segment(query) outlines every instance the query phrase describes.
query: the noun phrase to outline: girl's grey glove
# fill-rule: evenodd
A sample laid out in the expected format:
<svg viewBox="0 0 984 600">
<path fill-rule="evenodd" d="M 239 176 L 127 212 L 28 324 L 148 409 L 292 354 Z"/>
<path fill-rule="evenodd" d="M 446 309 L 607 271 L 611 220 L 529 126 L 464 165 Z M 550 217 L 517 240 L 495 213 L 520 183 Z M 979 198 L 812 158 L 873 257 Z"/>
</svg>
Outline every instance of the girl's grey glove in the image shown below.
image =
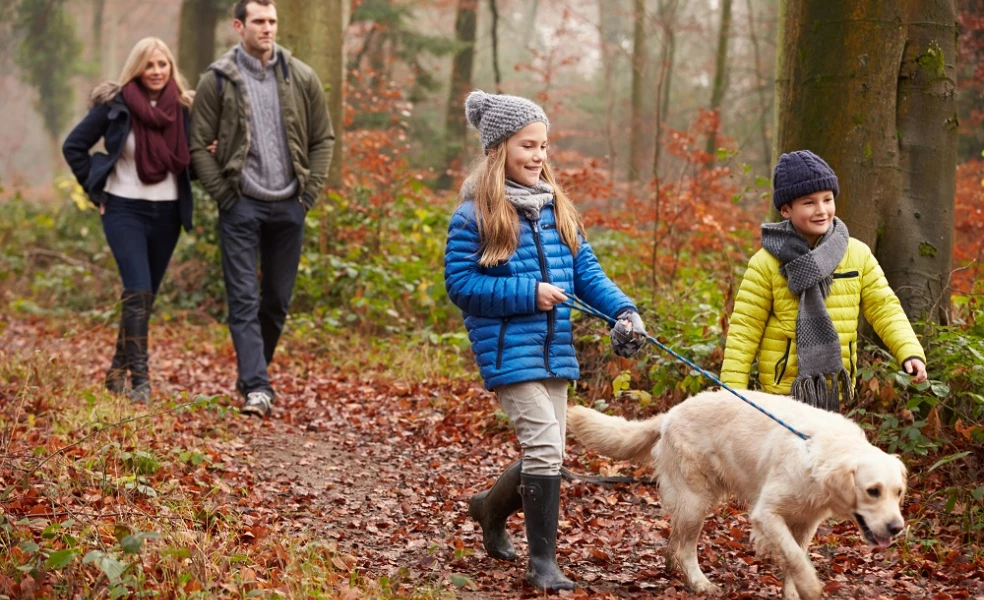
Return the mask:
<svg viewBox="0 0 984 600">
<path fill-rule="evenodd" d="M 640 316 L 636 311 L 629 309 L 619 314 L 616 318 L 616 323 L 610 333 L 613 351 L 619 356 L 626 358 L 631 357 L 637 353 L 645 343 L 647 334 L 644 324 Z"/>
</svg>

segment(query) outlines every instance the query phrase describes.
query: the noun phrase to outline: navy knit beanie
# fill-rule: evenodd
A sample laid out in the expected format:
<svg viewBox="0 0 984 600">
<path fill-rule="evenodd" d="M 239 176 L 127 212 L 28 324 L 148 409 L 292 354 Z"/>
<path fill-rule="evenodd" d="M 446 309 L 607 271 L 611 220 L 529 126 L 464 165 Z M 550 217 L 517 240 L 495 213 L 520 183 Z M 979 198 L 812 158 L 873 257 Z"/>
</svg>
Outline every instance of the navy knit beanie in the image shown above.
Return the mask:
<svg viewBox="0 0 984 600">
<path fill-rule="evenodd" d="M 831 190 L 836 198 L 839 192 L 838 180 L 836 175 L 829 165 L 821 158 L 809 150 L 800 150 L 782 154 L 774 169 L 773 182 L 773 203 L 777 210 L 796 199 L 820 191 Z"/>
</svg>

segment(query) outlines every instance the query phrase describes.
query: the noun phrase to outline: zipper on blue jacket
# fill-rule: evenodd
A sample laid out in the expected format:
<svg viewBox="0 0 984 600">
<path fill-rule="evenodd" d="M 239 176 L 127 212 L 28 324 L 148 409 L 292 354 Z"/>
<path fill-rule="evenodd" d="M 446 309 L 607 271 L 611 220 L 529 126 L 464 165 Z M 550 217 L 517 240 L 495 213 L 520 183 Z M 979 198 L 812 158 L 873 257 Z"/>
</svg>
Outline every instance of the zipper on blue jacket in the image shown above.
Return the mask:
<svg viewBox="0 0 984 600">
<path fill-rule="evenodd" d="M 542 281 L 548 283 L 550 282 L 545 255 L 542 246 L 542 241 L 540 237 L 540 230 L 538 222 L 531 221 L 531 225 L 538 256 L 539 263 L 541 271 Z M 544 344 L 544 368 L 551 376 L 554 375 L 550 366 L 550 361 L 549 356 L 550 346 L 554 332 L 554 325 L 556 312 L 556 308 L 552 308 L 547 314 L 547 335 Z"/>
</svg>

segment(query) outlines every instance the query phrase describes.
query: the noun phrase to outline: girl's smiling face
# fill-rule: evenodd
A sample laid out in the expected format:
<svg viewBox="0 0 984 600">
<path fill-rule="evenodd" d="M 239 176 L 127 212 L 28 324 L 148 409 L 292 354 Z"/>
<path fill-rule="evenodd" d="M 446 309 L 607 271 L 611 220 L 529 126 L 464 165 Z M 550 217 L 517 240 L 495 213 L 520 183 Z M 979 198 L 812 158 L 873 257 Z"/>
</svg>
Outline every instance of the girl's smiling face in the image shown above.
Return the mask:
<svg viewBox="0 0 984 600">
<path fill-rule="evenodd" d="M 832 224 L 835 214 L 835 201 L 833 192 L 829 190 L 823 190 L 796 199 L 780 208 L 780 212 L 784 219 L 789 219 L 794 227 L 808 242 L 811 247 L 825 234 Z"/>
<path fill-rule="evenodd" d="M 545 124 L 541 122 L 534 122 L 525 126 L 510 137 L 505 143 L 506 161 L 506 177 L 522 185 L 529 187 L 536 185 L 540 178 L 546 158 L 547 142 L 547 129 Z"/>
</svg>

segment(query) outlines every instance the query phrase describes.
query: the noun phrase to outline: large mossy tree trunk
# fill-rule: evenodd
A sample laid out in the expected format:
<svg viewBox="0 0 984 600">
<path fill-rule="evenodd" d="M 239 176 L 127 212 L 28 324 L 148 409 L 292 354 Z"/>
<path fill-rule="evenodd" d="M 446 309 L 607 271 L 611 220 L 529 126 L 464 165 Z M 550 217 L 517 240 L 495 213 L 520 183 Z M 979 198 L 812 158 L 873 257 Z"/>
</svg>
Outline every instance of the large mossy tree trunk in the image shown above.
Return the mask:
<svg viewBox="0 0 984 600">
<path fill-rule="evenodd" d="M 782 0 L 780 5 L 777 68 L 774 160 L 783 152 L 806 148 L 822 156 L 838 174 L 841 192 L 837 201 L 838 214 L 846 223 L 852 235 L 871 246 L 909 317 L 945 321 L 949 302 L 947 286 L 951 265 L 956 156 L 955 77 L 956 14 L 953 0 Z"/>
<path fill-rule="evenodd" d="M 326 185 L 329 189 L 339 189 L 342 184 L 342 166 L 344 154 L 343 140 L 344 120 L 343 107 L 344 91 L 343 87 L 345 18 L 343 0 L 320 0 L 316 3 L 305 0 L 278 0 L 278 42 L 289 49 L 299 58 L 314 69 L 325 89 L 327 103 L 336 137 Z"/>
<path fill-rule="evenodd" d="M 440 189 L 449 189 L 452 185 L 454 173 L 460 169 L 466 148 L 467 136 L 467 124 L 464 108 L 464 102 L 467 95 L 471 90 L 477 22 L 477 0 L 458 0 L 455 25 L 457 47 L 453 55 L 445 120 L 445 163 L 437 184 Z"/>
</svg>

